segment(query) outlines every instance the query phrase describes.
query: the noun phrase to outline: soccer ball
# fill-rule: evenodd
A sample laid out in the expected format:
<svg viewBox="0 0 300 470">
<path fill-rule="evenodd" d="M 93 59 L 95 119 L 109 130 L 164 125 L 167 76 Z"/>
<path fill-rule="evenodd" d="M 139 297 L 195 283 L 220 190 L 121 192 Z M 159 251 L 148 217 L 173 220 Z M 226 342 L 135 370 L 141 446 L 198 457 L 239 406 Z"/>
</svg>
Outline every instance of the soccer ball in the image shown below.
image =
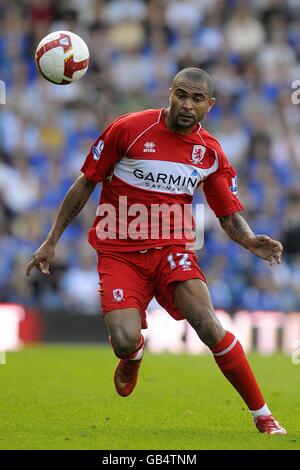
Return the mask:
<svg viewBox="0 0 300 470">
<path fill-rule="evenodd" d="M 72 83 L 84 76 L 88 68 L 89 60 L 89 51 L 87 45 L 80 36 L 68 31 L 58 31 L 49 34 L 41 40 L 36 51 L 35 58 L 37 67 L 42 76 L 53 83 L 63 85 Z"/>
</svg>

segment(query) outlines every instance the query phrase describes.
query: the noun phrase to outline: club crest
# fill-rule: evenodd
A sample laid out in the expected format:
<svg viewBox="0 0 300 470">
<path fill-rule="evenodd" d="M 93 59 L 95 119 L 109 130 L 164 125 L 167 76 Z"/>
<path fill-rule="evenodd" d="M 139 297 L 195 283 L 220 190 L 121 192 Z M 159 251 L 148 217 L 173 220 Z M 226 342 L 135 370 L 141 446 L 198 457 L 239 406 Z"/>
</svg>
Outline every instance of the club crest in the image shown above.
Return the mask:
<svg viewBox="0 0 300 470">
<path fill-rule="evenodd" d="M 118 302 L 122 301 L 124 296 L 123 289 L 119 289 L 121 288 L 117 289 L 114 289 L 113 291 L 113 295 L 114 299 Z"/>
<path fill-rule="evenodd" d="M 192 162 L 196 164 L 202 163 L 201 162 L 204 157 L 206 151 L 206 147 L 201 145 L 195 145 L 193 146 L 192 157 Z"/>
</svg>

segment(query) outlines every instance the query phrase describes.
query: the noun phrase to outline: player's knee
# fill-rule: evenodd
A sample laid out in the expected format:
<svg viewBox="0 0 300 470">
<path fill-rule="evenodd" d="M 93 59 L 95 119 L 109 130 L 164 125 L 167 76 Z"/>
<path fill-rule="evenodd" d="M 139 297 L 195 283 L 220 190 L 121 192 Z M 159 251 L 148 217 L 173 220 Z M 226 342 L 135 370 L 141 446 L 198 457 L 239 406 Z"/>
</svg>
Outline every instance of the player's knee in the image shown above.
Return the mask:
<svg viewBox="0 0 300 470">
<path fill-rule="evenodd" d="M 140 333 L 136 332 L 128 331 L 122 328 L 118 328 L 111 336 L 111 338 L 114 350 L 118 355 L 129 355 L 133 353 L 137 348 L 139 344 L 140 340 Z"/>
</svg>

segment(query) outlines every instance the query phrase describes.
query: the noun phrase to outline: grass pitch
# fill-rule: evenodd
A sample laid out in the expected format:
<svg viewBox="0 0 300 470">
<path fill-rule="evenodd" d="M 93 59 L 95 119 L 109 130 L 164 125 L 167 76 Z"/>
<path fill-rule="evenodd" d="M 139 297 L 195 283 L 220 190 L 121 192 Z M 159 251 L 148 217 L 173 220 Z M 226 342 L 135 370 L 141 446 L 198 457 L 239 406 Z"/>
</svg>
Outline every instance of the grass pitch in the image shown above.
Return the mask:
<svg viewBox="0 0 300 470">
<path fill-rule="evenodd" d="M 127 398 L 120 397 L 114 392 L 113 373 L 117 360 L 108 347 L 73 346 L 40 346 L 27 348 L 20 352 L 7 354 L 7 365 L 0 365 L 0 449 L 127 449 L 131 450 L 142 449 L 148 450 L 159 449 L 300 449 L 300 412 L 299 401 L 300 379 L 300 365 L 292 365 L 290 358 L 279 354 L 268 357 L 250 356 L 250 360 L 268 403 L 275 416 L 288 431 L 288 436 L 268 436 L 257 433 L 248 412 L 239 396 L 221 375 L 211 356 L 163 355 L 156 356 L 146 352 L 140 371 L 140 378 L 135 392 Z"/>
</svg>

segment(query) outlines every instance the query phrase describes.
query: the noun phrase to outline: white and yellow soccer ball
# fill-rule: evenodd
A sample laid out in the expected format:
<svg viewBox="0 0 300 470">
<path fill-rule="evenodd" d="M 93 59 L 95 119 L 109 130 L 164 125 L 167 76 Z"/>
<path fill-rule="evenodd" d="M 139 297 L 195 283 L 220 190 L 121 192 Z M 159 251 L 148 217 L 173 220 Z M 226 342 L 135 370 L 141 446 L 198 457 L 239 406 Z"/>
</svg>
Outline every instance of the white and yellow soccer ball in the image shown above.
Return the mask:
<svg viewBox="0 0 300 470">
<path fill-rule="evenodd" d="M 88 68 L 89 62 L 89 51 L 87 46 L 83 39 L 75 33 L 67 31 L 56 31 L 45 36 L 38 45 L 35 55 L 36 64 L 39 71 L 43 77 L 53 83 L 63 85 L 75 82 L 84 76 Z"/>
</svg>

